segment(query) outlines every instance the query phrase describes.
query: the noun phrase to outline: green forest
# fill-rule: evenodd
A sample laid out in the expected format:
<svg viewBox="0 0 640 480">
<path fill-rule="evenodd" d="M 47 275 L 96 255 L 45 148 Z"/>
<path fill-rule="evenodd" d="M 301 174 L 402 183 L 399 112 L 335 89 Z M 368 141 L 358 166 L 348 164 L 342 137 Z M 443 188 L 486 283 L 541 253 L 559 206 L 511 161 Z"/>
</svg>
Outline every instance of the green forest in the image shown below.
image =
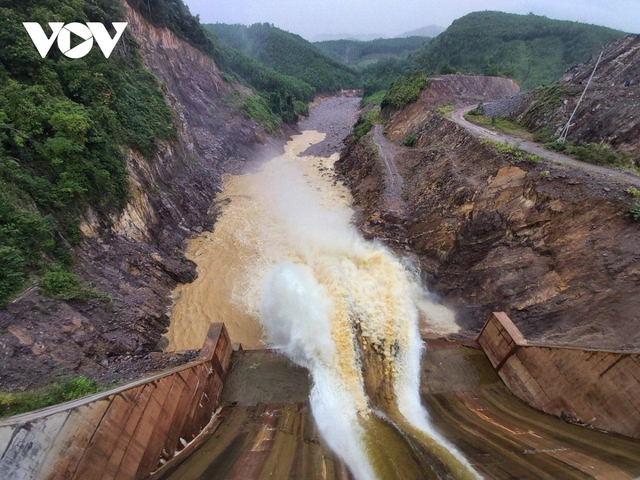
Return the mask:
<svg viewBox="0 0 640 480">
<path fill-rule="evenodd" d="M 516 79 L 525 91 L 556 82 L 566 69 L 576 64 L 587 61 L 593 55 L 601 50 L 610 40 L 623 36 L 624 32 L 603 27 L 576 22 L 553 20 L 543 16 L 530 15 L 520 15 L 486 11 L 469 14 L 457 20 L 443 33 L 404 60 L 392 59 L 382 61 L 363 69 L 363 78 L 369 90 L 386 89 L 395 78 L 419 70 L 434 74 L 465 73 L 506 76 Z"/>
<path fill-rule="evenodd" d="M 173 135 L 172 117 L 158 82 L 144 67 L 135 42 L 125 36 L 126 52 L 107 60 L 97 48 L 81 60 L 69 60 L 54 47 L 45 60 L 41 58 L 22 25 L 23 21 L 48 22 L 109 22 L 126 17 L 120 3 L 85 0 L 63 0 L 44 2 L 37 0 L 12 1 L 2 0 L 0 4 L 0 307 L 23 288 L 33 274 L 48 274 L 49 280 L 54 278 L 52 295 L 77 293 L 85 295 L 88 290 L 64 269 L 73 263 L 71 248 L 80 242 L 79 220 L 87 206 L 91 206 L 104 221 L 108 221 L 108 214 L 119 211 L 127 201 L 128 178 L 123 145 L 148 155 L 154 151 L 156 139 L 170 139 Z"/>
<path fill-rule="evenodd" d="M 314 87 L 317 92 L 328 93 L 341 89 L 359 87 L 359 76 L 355 70 L 332 58 L 301 37 L 265 23 L 250 26 L 219 24 L 204 25 L 206 29 L 212 33 L 228 47 L 240 52 L 283 75 L 294 77 Z"/>
<path fill-rule="evenodd" d="M 406 58 L 409 54 L 423 47 L 430 39 L 426 37 L 412 36 L 412 37 L 388 39 L 379 39 L 368 41 L 346 40 L 340 40 L 317 42 L 313 44 L 318 48 L 335 59 L 345 64 L 355 67 L 363 67 L 377 62 L 384 59 L 395 58 Z"/>
</svg>

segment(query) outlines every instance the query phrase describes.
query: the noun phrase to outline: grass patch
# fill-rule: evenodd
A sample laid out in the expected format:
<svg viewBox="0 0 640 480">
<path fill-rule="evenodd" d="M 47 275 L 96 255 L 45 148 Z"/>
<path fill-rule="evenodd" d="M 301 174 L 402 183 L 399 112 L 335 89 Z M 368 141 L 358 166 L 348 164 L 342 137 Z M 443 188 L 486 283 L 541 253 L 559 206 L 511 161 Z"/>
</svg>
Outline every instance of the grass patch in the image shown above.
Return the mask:
<svg viewBox="0 0 640 480">
<path fill-rule="evenodd" d="M 450 112 L 454 110 L 454 108 L 453 104 L 446 104 L 448 105 L 441 106 L 437 108 L 438 113 L 442 114 L 440 115 L 445 115 Z"/>
<path fill-rule="evenodd" d="M 633 168 L 634 164 L 632 160 L 629 156 L 617 153 L 605 146 L 594 143 L 584 143 L 576 145 L 566 142 L 562 143 L 558 142 L 551 142 L 544 145 L 551 150 L 568 155 L 585 162 L 601 166 L 612 167 L 622 167 Z"/>
<path fill-rule="evenodd" d="M 481 138 L 480 142 L 493 148 L 503 155 L 507 157 L 510 162 L 516 163 L 524 161 L 535 163 L 539 163 L 542 159 L 540 156 L 523 151 L 518 145 L 513 145 L 488 139 Z"/>
<path fill-rule="evenodd" d="M 14 393 L 0 393 L 0 417 L 10 416 L 20 414 L 74 400 L 103 391 L 105 389 L 98 386 L 96 380 L 90 380 L 84 377 L 77 377 L 66 380 L 61 383 L 55 383 L 47 387 L 38 390 Z"/>
<path fill-rule="evenodd" d="M 503 118 L 495 117 L 490 117 L 482 115 L 474 115 L 470 113 L 464 116 L 470 122 L 497 132 L 502 133 L 519 138 L 523 140 L 532 140 L 533 138 L 532 134 L 525 128 L 512 122 Z"/>
</svg>

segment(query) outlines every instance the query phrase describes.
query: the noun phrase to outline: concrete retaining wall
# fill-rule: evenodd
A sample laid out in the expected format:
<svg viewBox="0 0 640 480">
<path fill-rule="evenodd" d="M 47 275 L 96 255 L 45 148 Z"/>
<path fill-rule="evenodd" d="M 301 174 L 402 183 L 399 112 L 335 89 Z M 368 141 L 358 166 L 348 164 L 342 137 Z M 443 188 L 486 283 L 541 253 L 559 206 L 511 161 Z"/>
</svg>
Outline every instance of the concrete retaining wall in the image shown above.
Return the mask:
<svg viewBox="0 0 640 480">
<path fill-rule="evenodd" d="M 194 450 L 212 427 L 212 417 L 218 406 L 232 351 L 232 347 L 224 325 L 216 324 L 211 327 L 199 360 L 146 379 L 80 400 L 9 418 L 0 421 L 0 479 L 143 479 L 166 464 L 170 465 Z"/>
<path fill-rule="evenodd" d="M 535 408 L 573 422 L 587 424 L 606 431 L 613 432 L 640 439 L 640 352 L 621 352 L 538 345 L 527 342 L 506 314 L 494 313 L 478 337 L 478 341 L 496 370 L 509 389 L 518 397 Z"/>
</svg>

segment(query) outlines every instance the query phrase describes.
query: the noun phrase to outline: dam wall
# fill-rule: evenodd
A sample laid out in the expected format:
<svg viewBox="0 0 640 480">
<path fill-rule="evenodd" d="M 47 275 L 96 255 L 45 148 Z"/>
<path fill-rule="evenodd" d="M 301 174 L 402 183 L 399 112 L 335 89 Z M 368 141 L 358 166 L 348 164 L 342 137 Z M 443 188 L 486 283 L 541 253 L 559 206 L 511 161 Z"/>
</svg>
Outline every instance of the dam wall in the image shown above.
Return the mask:
<svg viewBox="0 0 640 480">
<path fill-rule="evenodd" d="M 611 351 L 542 345 L 529 343 L 505 313 L 494 313 L 481 331 L 478 341 L 493 366 L 512 393 L 531 406 L 549 414 L 558 416 L 570 422 L 584 425 L 640 439 L 640 352 Z"/>
<path fill-rule="evenodd" d="M 142 479 L 150 477 L 153 472 L 170 468 L 196 449 L 214 427 L 213 415 L 218 407 L 232 352 L 231 343 L 224 324 L 212 324 L 198 360 L 154 376 L 79 400 L 0 420 L 0 479 Z"/>
</svg>

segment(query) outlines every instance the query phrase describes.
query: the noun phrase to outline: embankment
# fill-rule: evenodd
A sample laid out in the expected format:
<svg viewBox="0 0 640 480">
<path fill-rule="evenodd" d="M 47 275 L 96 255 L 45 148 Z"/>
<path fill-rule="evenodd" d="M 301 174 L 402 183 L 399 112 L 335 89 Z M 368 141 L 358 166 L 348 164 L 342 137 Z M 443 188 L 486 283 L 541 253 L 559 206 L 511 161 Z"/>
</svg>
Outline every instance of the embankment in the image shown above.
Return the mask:
<svg viewBox="0 0 640 480">
<path fill-rule="evenodd" d="M 635 349 L 640 345 L 640 333 L 637 328 L 640 246 L 637 240 L 639 225 L 628 216 L 627 186 L 579 171 L 516 159 L 487 144 L 482 143 L 432 109 L 415 106 L 393 115 L 385 127 L 389 138 L 398 140 L 410 133 L 416 136 L 415 148 L 401 147 L 395 158 L 396 168 L 403 178 L 402 214 L 384 210 L 384 199 L 388 192 L 387 177 L 378 147 L 373 141 L 373 131 L 358 142 L 352 141 L 335 168 L 350 185 L 359 214 L 358 223 L 365 236 L 378 238 L 415 259 L 429 288 L 441 295 L 445 303 L 456 310 L 458 319 L 472 336 L 477 334 L 492 311 L 506 311 L 527 338 L 548 343 L 619 349 Z"/>
<path fill-rule="evenodd" d="M 585 425 L 635 438 L 640 438 L 640 410 L 637 400 L 640 396 L 640 355 L 637 351 L 632 353 L 547 346 L 528 342 L 505 313 L 494 313 L 486 324 L 478 338 L 478 342 L 500 376 L 512 393 L 535 408 L 577 424 Z"/>
<path fill-rule="evenodd" d="M 567 138 L 569 142 L 575 144 L 594 143 L 629 157 L 636 165 L 640 167 L 640 35 L 631 35 L 612 41 L 604 47 L 601 61 L 578 109 L 578 103 L 594 70 L 599 54 L 594 55 L 588 63 L 578 65 L 566 71 L 557 84 L 530 92 L 511 101 L 501 102 L 491 109 L 498 114 L 510 115 L 510 119 L 539 134 L 546 142 L 557 139 L 571 116 L 575 112 Z"/>
<path fill-rule="evenodd" d="M 162 468 L 167 469 L 197 449 L 215 425 L 212 416 L 219 404 L 233 348 L 223 324 L 212 325 L 198 360 L 188 364 L 107 392 L 73 402 L 0 421 L 0 479 L 69 479 L 148 478 L 151 473 Z"/>
</svg>

